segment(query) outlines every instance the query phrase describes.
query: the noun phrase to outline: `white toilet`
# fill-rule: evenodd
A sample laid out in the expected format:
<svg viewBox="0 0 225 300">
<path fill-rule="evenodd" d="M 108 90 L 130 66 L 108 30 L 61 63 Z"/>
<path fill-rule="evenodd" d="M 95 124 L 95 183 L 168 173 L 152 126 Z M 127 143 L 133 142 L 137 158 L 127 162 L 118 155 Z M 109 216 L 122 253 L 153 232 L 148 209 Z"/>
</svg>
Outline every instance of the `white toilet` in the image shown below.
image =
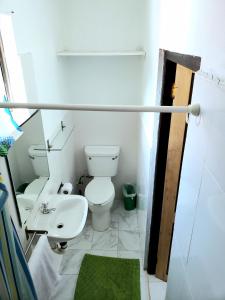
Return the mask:
<svg viewBox="0 0 225 300">
<path fill-rule="evenodd" d="M 113 204 L 115 196 L 115 189 L 113 184 L 110 178 L 117 174 L 120 146 L 85 146 L 85 153 L 89 175 L 94 176 L 90 183 L 86 186 L 85 192 L 85 196 L 88 201 L 90 211 L 92 212 L 92 225 L 95 230 L 100 231 L 104 231 L 108 229 L 110 225 L 111 221 L 111 215 L 110 210 Z"/>
</svg>

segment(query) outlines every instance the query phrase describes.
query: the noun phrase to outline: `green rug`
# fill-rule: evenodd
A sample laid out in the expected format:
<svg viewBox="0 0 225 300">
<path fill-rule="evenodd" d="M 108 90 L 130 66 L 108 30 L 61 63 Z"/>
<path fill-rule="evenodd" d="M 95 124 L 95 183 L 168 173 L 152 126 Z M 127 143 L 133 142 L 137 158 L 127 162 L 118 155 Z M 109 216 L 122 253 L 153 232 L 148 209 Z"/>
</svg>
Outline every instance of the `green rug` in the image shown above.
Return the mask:
<svg viewBox="0 0 225 300">
<path fill-rule="evenodd" d="M 74 299 L 77 300 L 140 300 L 140 264 L 138 259 L 127 259 L 117 258 L 98 256 L 86 254 L 82 262 L 77 282 Z"/>
</svg>

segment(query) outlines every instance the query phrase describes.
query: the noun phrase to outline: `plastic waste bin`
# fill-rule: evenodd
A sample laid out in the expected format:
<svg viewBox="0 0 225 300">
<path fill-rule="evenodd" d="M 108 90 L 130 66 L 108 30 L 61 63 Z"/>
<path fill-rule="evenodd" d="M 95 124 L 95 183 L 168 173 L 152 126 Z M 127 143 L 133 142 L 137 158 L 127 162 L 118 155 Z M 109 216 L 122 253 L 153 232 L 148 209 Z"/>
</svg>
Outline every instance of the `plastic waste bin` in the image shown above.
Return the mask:
<svg viewBox="0 0 225 300">
<path fill-rule="evenodd" d="M 123 185 L 123 190 L 122 188 L 123 196 L 124 206 L 126 210 L 132 210 L 136 208 L 136 199 L 137 197 L 135 185 L 127 183 Z"/>
<path fill-rule="evenodd" d="M 29 183 L 24 183 L 22 184 L 18 187 L 16 192 L 17 194 L 21 194 L 24 193 L 26 188 L 28 187 Z"/>
</svg>

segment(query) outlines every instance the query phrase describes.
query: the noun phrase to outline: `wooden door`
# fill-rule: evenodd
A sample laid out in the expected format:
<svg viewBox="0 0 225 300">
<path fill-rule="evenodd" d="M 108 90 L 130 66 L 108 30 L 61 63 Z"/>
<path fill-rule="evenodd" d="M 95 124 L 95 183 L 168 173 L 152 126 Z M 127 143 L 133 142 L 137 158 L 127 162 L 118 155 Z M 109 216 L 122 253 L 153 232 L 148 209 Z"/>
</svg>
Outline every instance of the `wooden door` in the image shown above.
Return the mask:
<svg viewBox="0 0 225 300">
<path fill-rule="evenodd" d="M 180 172 L 182 161 L 183 148 L 185 136 L 186 122 L 186 118 L 185 114 L 172 114 L 171 120 L 167 156 L 164 187 L 163 200 L 160 229 L 156 270 L 156 277 L 157 277 L 165 281 L 167 280 L 167 273 L 173 229 L 173 225 L 175 216 L 175 212 L 179 182 Z M 190 96 L 192 77 L 192 71 L 180 65 L 177 64 L 175 82 L 175 96 L 173 101 L 173 105 L 188 105 Z"/>
</svg>

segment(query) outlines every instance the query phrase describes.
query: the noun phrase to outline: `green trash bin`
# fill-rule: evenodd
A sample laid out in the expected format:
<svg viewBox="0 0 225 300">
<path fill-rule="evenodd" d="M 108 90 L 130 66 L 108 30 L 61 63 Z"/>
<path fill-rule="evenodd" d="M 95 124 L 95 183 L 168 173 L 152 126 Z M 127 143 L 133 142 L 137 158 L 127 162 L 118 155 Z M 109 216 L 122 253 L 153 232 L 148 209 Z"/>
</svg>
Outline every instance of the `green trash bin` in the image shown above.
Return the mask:
<svg viewBox="0 0 225 300">
<path fill-rule="evenodd" d="M 137 196 L 135 186 L 131 184 L 127 183 L 128 184 L 124 184 L 123 187 L 122 191 L 123 195 L 124 206 L 126 210 L 132 210 L 136 208 L 136 202 Z"/>
<path fill-rule="evenodd" d="M 21 194 L 25 192 L 25 190 L 29 184 L 30 183 L 24 183 L 22 184 L 18 187 L 16 192 L 19 194 Z"/>
</svg>

